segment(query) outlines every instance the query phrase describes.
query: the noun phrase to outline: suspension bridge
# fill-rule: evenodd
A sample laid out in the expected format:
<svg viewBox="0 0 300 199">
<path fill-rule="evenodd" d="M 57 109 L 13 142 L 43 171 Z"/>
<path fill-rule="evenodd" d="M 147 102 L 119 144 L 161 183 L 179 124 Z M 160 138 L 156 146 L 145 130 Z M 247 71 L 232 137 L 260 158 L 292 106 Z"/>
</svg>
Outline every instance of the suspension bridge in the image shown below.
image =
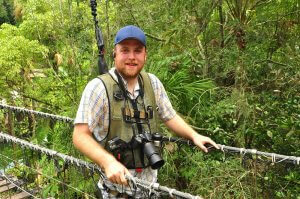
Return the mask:
<svg viewBox="0 0 300 199">
<path fill-rule="evenodd" d="M 64 153 L 62 153 L 16 137 L 7 133 L 0 131 L 0 197 L 17 199 L 18 198 L 46 198 L 54 192 L 60 192 L 63 198 L 70 198 L 70 189 L 72 193 L 72 198 L 97 198 L 87 187 L 76 187 L 76 183 L 70 183 L 72 177 L 79 177 L 81 173 L 81 179 L 86 179 L 90 181 L 87 185 L 95 188 L 96 178 L 106 179 L 104 172 L 97 165 Z M 182 192 L 178 190 L 163 186 L 158 183 L 152 183 L 130 176 L 126 176 L 129 181 L 129 185 L 133 192 L 139 190 L 143 192 L 145 198 L 160 198 L 163 196 L 174 198 L 202 198 L 199 196 L 195 196 L 191 194 Z M 218 145 L 223 153 L 237 153 L 244 157 L 247 154 L 252 154 L 258 156 L 265 157 L 273 163 L 280 163 L 284 162 L 300 166 L 300 157 L 284 155 L 259 151 L 255 149 L 250 149 L 240 148 L 222 145 Z M 0 109 L 19 114 L 32 114 L 40 117 L 62 122 L 72 125 L 74 120 L 71 118 L 37 111 L 19 107 L 11 106 L 4 104 L 0 104 Z M 171 137 L 164 137 L 164 142 L 175 142 L 179 144 L 193 145 L 187 140 Z M 39 164 L 37 164 L 38 159 L 45 165 L 54 171 L 46 173 L 42 171 Z M 18 179 L 10 173 L 11 169 L 15 172 L 21 173 L 22 178 Z M 77 175 L 73 176 L 72 175 L 77 172 Z"/>
</svg>

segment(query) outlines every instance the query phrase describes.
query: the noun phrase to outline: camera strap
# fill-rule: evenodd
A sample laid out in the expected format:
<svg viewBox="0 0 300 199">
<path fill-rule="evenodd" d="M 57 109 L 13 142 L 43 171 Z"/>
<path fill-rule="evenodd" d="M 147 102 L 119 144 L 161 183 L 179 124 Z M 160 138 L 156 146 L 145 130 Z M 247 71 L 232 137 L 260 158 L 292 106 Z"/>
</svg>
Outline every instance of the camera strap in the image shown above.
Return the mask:
<svg viewBox="0 0 300 199">
<path fill-rule="evenodd" d="M 115 71 L 114 71 L 118 79 L 118 84 L 122 92 L 125 99 L 125 101 L 130 102 L 134 112 L 134 116 L 135 122 L 138 132 L 138 133 L 142 133 L 144 130 L 141 121 L 140 114 L 136 114 L 139 113 L 140 113 L 137 103 L 139 96 L 142 100 L 143 106 L 145 112 L 144 97 L 143 84 L 140 75 L 138 77 L 138 83 L 140 88 L 139 93 L 139 95 L 134 99 L 130 98 L 127 90 L 125 87 L 123 80 L 121 76 L 116 69 Z M 142 147 L 141 149 L 140 158 L 142 165 L 146 166 L 145 165 L 144 158 L 144 152 Z M 133 129 L 133 134 L 135 134 L 134 130 Z M 147 124 L 149 127 L 149 122 Z M 134 156 L 134 153 L 131 154 Z M 125 104 L 127 104 L 126 102 Z M 148 121 L 147 119 L 146 121 Z"/>
<path fill-rule="evenodd" d="M 114 71 L 116 75 L 118 80 L 118 84 L 123 95 L 126 101 L 131 103 L 133 110 L 128 107 L 127 108 L 125 107 L 124 115 L 125 114 L 129 113 L 127 114 L 131 117 L 133 116 L 134 119 L 137 126 L 138 132 L 143 132 L 143 127 L 141 124 L 141 117 L 143 114 L 143 112 L 146 116 L 146 111 L 140 111 L 138 108 L 137 104 L 138 98 L 139 98 L 143 99 L 141 100 L 143 104 L 144 110 L 145 108 L 144 101 L 143 96 L 144 98 L 143 84 L 140 75 L 138 77 L 138 83 L 140 88 L 139 91 L 139 95 L 134 99 L 130 98 L 127 90 L 125 87 L 123 80 L 121 76 L 116 69 L 115 71 Z"/>
</svg>

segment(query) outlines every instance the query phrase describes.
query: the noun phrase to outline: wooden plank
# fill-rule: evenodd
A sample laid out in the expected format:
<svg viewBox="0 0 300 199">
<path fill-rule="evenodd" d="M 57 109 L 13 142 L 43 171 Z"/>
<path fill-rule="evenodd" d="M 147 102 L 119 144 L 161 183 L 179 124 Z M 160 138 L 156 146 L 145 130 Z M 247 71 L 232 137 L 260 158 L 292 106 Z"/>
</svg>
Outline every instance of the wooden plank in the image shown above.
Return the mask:
<svg viewBox="0 0 300 199">
<path fill-rule="evenodd" d="M 16 185 L 12 184 L 8 184 L 10 185 L 0 187 L 0 193 L 7 191 L 16 187 Z"/>
<path fill-rule="evenodd" d="M 21 192 L 21 193 L 16 194 L 8 198 L 13 199 L 22 199 L 30 197 L 31 195 L 25 192 Z"/>
<path fill-rule="evenodd" d="M 10 183 L 8 180 L 4 179 L 5 180 L 0 181 L 0 187 L 3 186 L 4 186 Z M 13 178 L 12 181 L 17 181 L 17 178 Z"/>
<path fill-rule="evenodd" d="M 0 181 L 0 187 L 3 186 L 8 185 L 6 184 L 10 184 L 10 182 L 5 179 L 5 180 Z"/>
</svg>

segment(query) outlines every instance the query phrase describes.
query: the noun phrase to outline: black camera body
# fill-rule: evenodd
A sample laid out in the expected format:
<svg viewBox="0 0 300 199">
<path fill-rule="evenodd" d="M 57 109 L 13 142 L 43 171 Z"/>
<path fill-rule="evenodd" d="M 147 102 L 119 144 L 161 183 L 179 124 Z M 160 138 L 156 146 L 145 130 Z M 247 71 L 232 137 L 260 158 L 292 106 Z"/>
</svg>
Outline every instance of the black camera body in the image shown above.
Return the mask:
<svg viewBox="0 0 300 199">
<path fill-rule="evenodd" d="M 121 140 L 118 136 L 108 141 L 108 146 L 111 152 L 112 151 L 123 150 L 127 148 L 128 146 L 126 145 L 128 145 L 125 141 Z"/>
</svg>

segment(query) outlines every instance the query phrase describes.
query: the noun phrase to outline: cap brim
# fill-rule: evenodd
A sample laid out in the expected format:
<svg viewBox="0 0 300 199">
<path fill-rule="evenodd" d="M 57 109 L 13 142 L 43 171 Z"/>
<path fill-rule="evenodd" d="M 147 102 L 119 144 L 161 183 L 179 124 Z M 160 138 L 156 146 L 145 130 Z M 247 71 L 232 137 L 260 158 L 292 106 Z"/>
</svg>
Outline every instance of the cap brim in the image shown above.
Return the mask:
<svg viewBox="0 0 300 199">
<path fill-rule="evenodd" d="M 128 37 L 123 39 L 119 41 L 118 42 L 118 43 L 113 44 L 115 45 L 120 44 L 122 42 L 126 40 L 133 39 L 138 41 L 144 46 L 146 46 L 144 42 L 139 39 L 135 37 Z"/>
</svg>

